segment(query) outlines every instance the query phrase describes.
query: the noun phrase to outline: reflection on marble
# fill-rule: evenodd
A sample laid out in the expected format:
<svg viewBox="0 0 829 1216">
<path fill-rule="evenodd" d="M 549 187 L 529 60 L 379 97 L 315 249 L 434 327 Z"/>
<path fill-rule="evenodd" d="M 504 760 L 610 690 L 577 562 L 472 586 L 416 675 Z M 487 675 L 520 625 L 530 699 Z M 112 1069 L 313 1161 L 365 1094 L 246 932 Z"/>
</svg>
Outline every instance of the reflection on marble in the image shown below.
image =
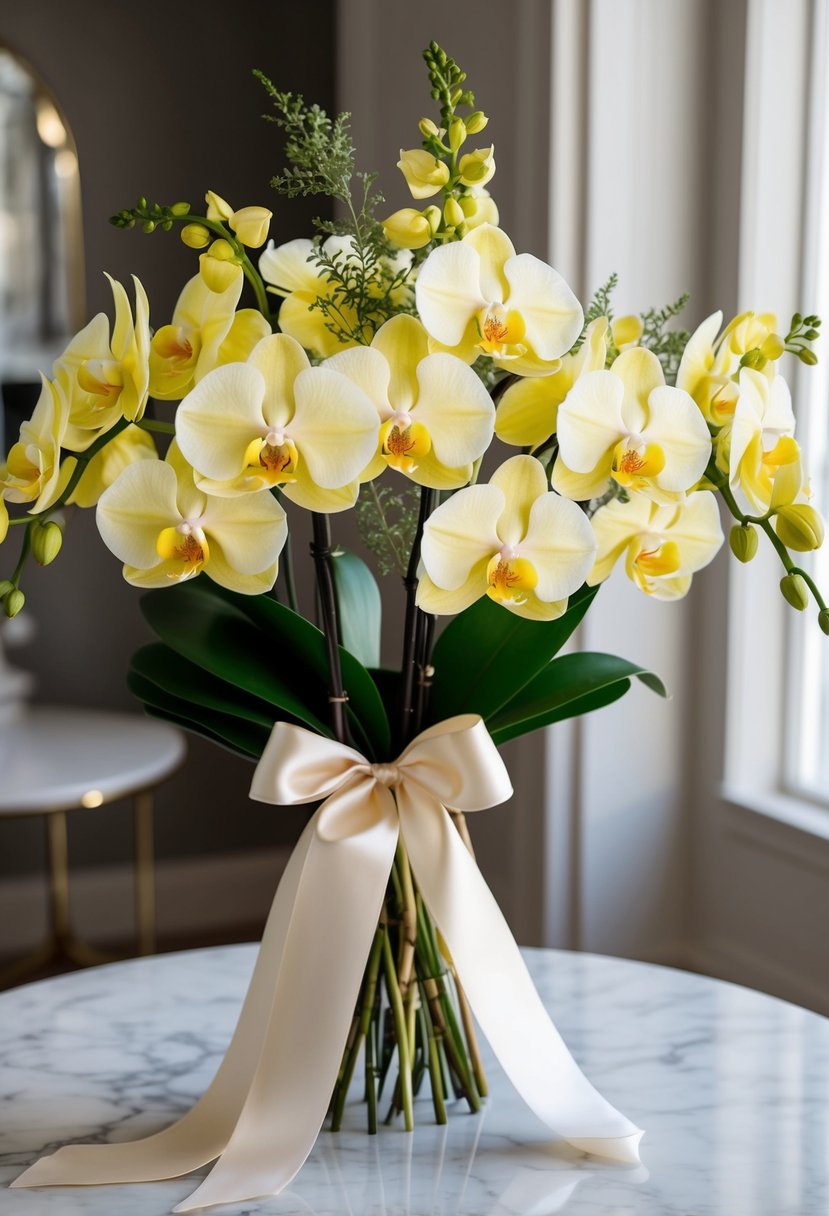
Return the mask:
<svg viewBox="0 0 829 1216">
<path fill-rule="evenodd" d="M 552 1216 L 822 1216 L 829 1211 L 829 1020 L 748 990 L 664 968 L 584 955 L 530 951 L 527 956 L 542 995 L 576 1057 L 608 1098 L 647 1131 L 642 1144 L 643 1167 L 631 1170 L 589 1159 L 562 1145 L 549 1145 L 547 1134 L 488 1061 L 493 1095 L 479 1117 L 453 1110 L 448 1127 L 435 1127 L 429 1097 L 419 1099 L 415 1135 L 387 1126 L 371 1139 L 363 1131 L 364 1108 L 355 1100 L 344 1133 L 323 1133 L 299 1177 L 283 1195 L 220 1209 L 246 1216 Z M 231 947 L 131 961 L 49 980 L 0 995 L 0 1186 L 40 1155 L 68 1141 L 134 1138 L 158 1129 L 190 1106 L 206 1086 L 229 1039 L 255 954 L 255 947 Z M 8 1216 L 162 1216 L 194 1189 L 191 1178 L 132 1186 L 0 1191 L 0 1213 Z"/>
</svg>

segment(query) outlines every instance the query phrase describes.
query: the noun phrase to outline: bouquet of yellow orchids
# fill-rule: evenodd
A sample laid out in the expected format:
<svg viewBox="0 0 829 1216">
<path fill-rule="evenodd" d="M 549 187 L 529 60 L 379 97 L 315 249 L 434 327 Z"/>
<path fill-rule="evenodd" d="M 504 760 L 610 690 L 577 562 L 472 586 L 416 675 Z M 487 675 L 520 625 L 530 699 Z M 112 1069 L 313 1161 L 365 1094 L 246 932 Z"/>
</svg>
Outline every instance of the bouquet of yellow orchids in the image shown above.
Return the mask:
<svg viewBox="0 0 829 1216">
<path fill-rule="evenodd" d="M 266 246 L 272 212 L 256 205 L 236 209 L 211 191 L 203 214 L 145 200 L 112 218 L 120 228 L 173 229 L 199 254 L 199 272 L 185 285 L 170 321 L 153 330 L 145 289 L 134 279 L 134 307 L 121 283 L 112 281 L 114 324 L 99 314 L 68 344 L 0 471 L 0 538 L 23 526 L 20 560 L 0 589 L 8 616 L 21 609 L 26 558 L 48 563 L 58 554 L 64 507 L 95 508 L 99 531 L 130 583 L 147 590 L 142 609 L 159 640 L 137 652 L 129 679 L 146 709 L 256 761 L 267 755 L 275 721 L 341 744 L 379 787 L 394 789 L 410 749 L 461 716 L 477 715 L 495 744 L 613 702 L 638 678 L 664 694 L 657 676 L 620 657 L 561 651 L 617 563 L 647 596 L 678 600 L 722 546 L 721 506 L 732 516 L 730 547 L 741 562 L 752 559 L 762 532 L 781 558 L 781 592 L 797 610 L 813 602 L 828 633 L 827 605 L 797 555 L 821 545 L 824 524 L 809 498 L 783 360 L 813 361 L 819 318 L 795 315 L 784 336 L 770 314 L 710 315 L 691 336 L 668 327 L 681 304 L 614 320 L 608 283 L 585 311 L 561 274 L 535 255 L 514 250 L 488 189 L 495 170 L 494 148 L 475 142 L 487 125 L 456 63 L 433 42 L 424 54 L 439 116 L 420 121 L 421 147 L 401 151 L 399 167 L 416 204 L 379 219 L 372 177 L 356 173 L 346 114 L 334 119 L 265 81 L 285 143 L 286 170 L 272 183 L 285 196 L 316 194 L 338 201 L 341 220 L 319 222 L 316 238 Z M 379 1096 L 395 1055 L 398 1075 L 389 1100 L 411 1127 L 414 1095 L 427 1076 L 438 1121 L 454 1093 L 476 1110 L 487 1087 L 452 940 L 422 890 L 426 871 L 410 864 L 405 829 L 397 841 L 380 911 L 330 1102 L 333 1126 L 338 1128 L 358 1055 L 365 1048 L 369 1127 L 375 1129 Z M 402 575 L 407 599 L 400 666 L 380 667 L 381 596 L 373 567 Z M 303 615 L 290 552 L 289 523 L 310 512 L 316 581 L 315 620 Z M 336 545 L 331 524 L 354 507 L 369 561 Z M 467 844 L 463 796 L 440 795 L 459 837 Z M 339 841 L 347 832 L 330 814 L 324 838 Z M 307 802 L 333 790 L 306 785 Z M 492 460 L 493 438 L 511 450 Z"/>
</svg>

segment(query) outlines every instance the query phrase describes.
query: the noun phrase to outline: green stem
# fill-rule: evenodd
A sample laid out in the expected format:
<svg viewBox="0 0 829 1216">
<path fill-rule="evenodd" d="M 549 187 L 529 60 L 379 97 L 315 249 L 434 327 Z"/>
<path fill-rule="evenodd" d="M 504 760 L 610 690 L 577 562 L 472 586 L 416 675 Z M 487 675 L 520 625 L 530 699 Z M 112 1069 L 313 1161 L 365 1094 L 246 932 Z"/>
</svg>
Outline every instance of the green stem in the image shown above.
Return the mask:
<svg viewBox="0 0 829 1216">
<path fill-rule="evenodd" d="M 411 1063 L 406 1018 L 390 941 L 386 927 L 383 925 L 383 956 L 385 980 L 393 1015 L 398 1054 L 400 1093 L 406 1131 L 412 1131 L 414 1126 L 412 1082 Z"/>
<path fill-rule="evenodd" d="M 376 997 L 378 979 L 384 939 L 386 934 L 384 925 L 379 925 L 375 935 L 367 964 L 363 988 L 363 994 L 358 1025 L 356 1034 L 344 1061 L 334 1094 L 331 1131 L 340 1131 L 347 1095 L 352 1080 L 361 1045 L 369 1030 Z"/>
<path fill-rule="evenodd" d="M 148 432 L 170 435 L 175 435 L 175 424 L 171 423 L 149 419 L 145 417 L 135 424 L 141 429 Z"/>
<path fill-rule="evenodd" d="M 230 244 L 241 267 L 256 296 L 257 306 L 266 319 L 270 321 L 270 303 L 263 280 L 250 260 L 243 244 L 221 222 L 210 220 L 205 217 L 188 214 L 183 216 L 172 216 L 166 217 L 185 224 L 197 223 L 205 227 Z"/>
<path fill-rule="evenodd" d="M 15 588 L 19 588 L 19 581 L 31 548 L 31 532 L 32 526 L 39 526 L 32 521 L 27 521 L 30 526 L 27 526 L 21 546 L 21 550 L 18 562 L 10 580 L 13 584 Z"/>
<path fill-rule="evenodd" d="M 370 1031 L 365 1038 L 365 1072 L 368 1134 L 372 1135 L 377 1133 L 377 1097 L 376 1074 L 374 1059 L 374 1036 Z"/>
</svg>

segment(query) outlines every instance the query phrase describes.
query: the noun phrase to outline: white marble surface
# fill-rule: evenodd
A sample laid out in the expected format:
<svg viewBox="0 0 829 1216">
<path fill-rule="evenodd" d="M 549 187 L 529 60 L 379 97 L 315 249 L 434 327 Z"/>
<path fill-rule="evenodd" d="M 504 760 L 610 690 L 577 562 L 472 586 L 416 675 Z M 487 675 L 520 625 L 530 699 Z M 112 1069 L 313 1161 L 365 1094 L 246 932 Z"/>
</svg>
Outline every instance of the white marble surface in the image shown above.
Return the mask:
<svg viewBox="0 0 829 1216">
<path fill-rule="evenodd" d="M 370 1139 L 363 1131 L 364 1107 L 351 1104 L 346 1132 L 322 1134 L 307 1165 L 283 1196 L 213 1210 L 248 1216 L 549 1216 L 822 1216 L 829 1211 L 829 1020 L 754 992 L 665 968 L 585 955 L 531 951 L 527 955 L 542 995 L 576 1056 L 608 1098 L 646 1130 L 640 1169 L 626 1169 L 588 1159 L 549 1139 L 490 1062 L 493 1095 L 479 1117 L 457 1105 L 446 1128 L 434 1127 L 429 1096 L 419 1098 L 413 1137 L 393 1125 Z M 206 1085 L 229 1038 L 256 951 L 247 945 L 142 959 L 59 977 L 0 995 L 0 1213 L 10 1216 L 162 1216 L 193 1189 L 194 1178 L 125 1187 L 2 1190 L 34 1158 L 66 1141 L 128 1139 L 156 1130 L 189 1107 Z"/>
<path fill-rule="evenodd" d="M 31 706 L 3 727 L 0 739 L 0 814 L 32 814 L 102 803 L 154 785 L 170 775 L 182 761 L 186 750 L 182 734 L 171 726 L 137 715 L 65 707 Z"/>
</svg>

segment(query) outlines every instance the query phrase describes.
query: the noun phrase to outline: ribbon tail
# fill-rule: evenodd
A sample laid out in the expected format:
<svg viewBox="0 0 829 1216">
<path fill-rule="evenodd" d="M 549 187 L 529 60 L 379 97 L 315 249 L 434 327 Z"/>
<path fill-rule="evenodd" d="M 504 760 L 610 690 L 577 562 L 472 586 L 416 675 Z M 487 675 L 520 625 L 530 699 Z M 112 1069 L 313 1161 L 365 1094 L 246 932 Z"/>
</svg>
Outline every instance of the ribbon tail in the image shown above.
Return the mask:
<svg viewBox="0 0 829 1216">
<path fill-rule="evenodd" d="M 194 1193 L 174 1209 L 177 1213 L 215 1204 L 237 1202 L 280 1192 L 296 1175 L 312 1149 L 326 1115 L 342 1059 L 372 941 L 375 935 L 399 832 L 392 805 L 380 821 L 356 835 L 329 842 L 313 835 L 295 898 L 263 1047 L 250 1089 L 230 1140 L 210 1174 Z"/>
<path fill-rule="evenodd" d="M 37 1161 L 9 1185 L 16 1187 L 99 1184 L 150 1181 L 178 1177 L 215 1159 L 224 1150 L 243 1107 L 260 1056 L 297 893 L 316 831 L 312 821 L 306 828 L 291 855 L 276 892 L 267 921 L 254 971 L 232 1040 L 213 1081 L 193 1108 L 172 1125 L 143 1139 L 115 1144 L 69 1145 Z"/>
<path fill-rule="evenodd" d="M 631 1164 L 639 1163 L 638 1144 L 643 1132 L 598 1093 L 574 1060 L 541 1001 L 510 930 L 486 882 L 442 806 L 435 799 L 413 798 L 408 791 L 397 791 L 401 830 L 420 891 L 451 953 L 470 1006 L 501 1067 L 528 1106 L 554 1132 L 581 1151 Z"/>
</svg>

